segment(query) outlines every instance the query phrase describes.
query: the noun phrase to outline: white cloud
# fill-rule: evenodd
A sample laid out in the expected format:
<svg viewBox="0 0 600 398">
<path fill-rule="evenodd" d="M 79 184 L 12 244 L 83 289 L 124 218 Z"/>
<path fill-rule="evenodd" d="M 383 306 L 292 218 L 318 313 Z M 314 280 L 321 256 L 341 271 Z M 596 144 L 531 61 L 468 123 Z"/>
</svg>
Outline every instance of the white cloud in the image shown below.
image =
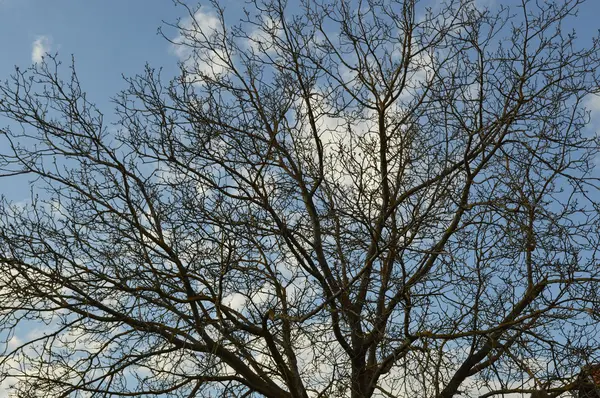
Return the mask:
<svg viewBox="0 0 600 398">
<path fill-rule="evenodd" d="M 193 80 L 196 78 L 195 73 L 201 73 L 213 77 L 227 71 L 227 55 L 216 37 L 222 33 L 222 28 L 221 21 L 215 13 L 209 10 L 205 12 L 204 8 L 194 13 L 193 18 L 189 18 L 182 21 L 180 34 L 173 40 L 172 51 L 185 65 L 191 74 L 190 78 Z"/>
<path fill-rule="evenodd" d="M 592 137 L 598 137 L 600 134 L 600 95 L 594 94 L 589 94 L 583 101 L 583 105 L 586 110 L 590 113 L 590 122 L 586 127 L 585 132 L 587 136 Z M 596 155 L 594 158 L 594 164 L 596 171 L 600 170 L 600 155 Z"/>
<path fill-rule="evenodd" d="M 51 39 L 47 36 L 38 36 L 32 45 L 32 51 L 31 58 L 33 63 L 40 63 L 46 53 L 50 51 L 51 47 Z"/>
<path fill-rule="evenodd" d="M 281 27 L 281 23 L 268 16 L 266 16 L 257 27 L 250 32 L 247 42 L 248 48 L 254 50 L 257 54 L 262 53 L 267 53 L 272 56 L 276 53 L 274 45 L 274 38 L 282 38 L 284 33 Z"/>
<path fill-rule="evenodd" d="M 247 301 L 246 297 L 243 294 L 239 293 L 234 293 L 230 295 L 229 295 L 223 299 L 223 303 L 230 308 L 237 311 L 240 311 L 244 309 Z"/>
<path fill-rule="evenodd" d="M 590 94 L 585 98 L 584 103 L 585 108 L 591 112 L 591 115 L 593 119 L 597 118 L 600 114 L 600 95 L 596 95 Z"/>
</svg>

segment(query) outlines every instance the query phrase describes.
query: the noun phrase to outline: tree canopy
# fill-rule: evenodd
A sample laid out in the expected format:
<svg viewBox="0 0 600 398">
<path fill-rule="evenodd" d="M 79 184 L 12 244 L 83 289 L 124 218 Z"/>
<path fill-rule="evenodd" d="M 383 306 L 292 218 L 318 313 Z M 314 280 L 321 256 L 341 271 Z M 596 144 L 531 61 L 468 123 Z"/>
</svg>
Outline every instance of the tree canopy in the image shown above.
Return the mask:
<svg viewBox="0 0 600 398">
<path fill-rule="evenodd" d="M 0 375 L 14 379 L 14 397 L 105 397 L 110 396 L 324 398 L 497 396 L 543 390 L 552 397 L 573 390 L 581 367 L 600 362 L 599 184 L 594 169 L 600 141 L 590 128 L 586 100 L 599 93 L 600 56 L 597 39 L 585 47 L 567 27 L 572 24 L 581 0 L 541 1 L 522 0 L 512 6 L 484 6 L 472 0 L 450 0 L 430 7 L 416 0 L 256 0 L 245 5 L 244 18 L 231 20 L 218 2 L 195 9 L 180 3 L 186 15 L 163 33 L 183 59 L 178 77 L 167 79 L 150 66 L 136 76 L 126 77 L 127 89 L 114 97 L 115 114 L 97 108 L 80 83 L 74 67 L 66 70 L 54 55 L 26 70 L 18 69 L 0 88 L 0 175 L 6 184 L 13 178 L 29 178 L 34 186 L 28 204 L 0 203 L 0 336 L 6 343 L 23 328 L 43 324 L 42 332 L 5 349 L 0 359 Z"/>
</svg>

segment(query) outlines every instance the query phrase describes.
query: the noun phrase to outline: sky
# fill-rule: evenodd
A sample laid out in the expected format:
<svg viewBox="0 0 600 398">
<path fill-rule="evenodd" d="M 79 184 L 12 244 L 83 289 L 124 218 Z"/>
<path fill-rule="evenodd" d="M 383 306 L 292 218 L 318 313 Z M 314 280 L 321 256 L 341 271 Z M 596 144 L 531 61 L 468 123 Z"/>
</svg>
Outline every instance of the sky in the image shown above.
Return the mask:
<svg viewBox="0 0 600 398">
<path fill-rule="evenodd" d="M 178 17 L 186 17 L 184 7 L 177 6 L 170 0 L 0 0 L 0 81 L 4 81 L 18 66 L 23 69 L 39 61 L 46 52 L 53 54 L 58 53 L 59 59 L 68 65 L 72 55 L 75 59 L 77 71 L 83 87 L 91 99 L 108 116 L 114 108 L 109 100 L 126 86 L 121 76 L 131 76 L 142 71 L 146 63 L 156 68 L 163 68 L 164 76 L 172 76 L 176 71 L 178 58 L 173 48 L 156 30 L 166 22 L 175 22 Z M 575 27 L 583 44 L 587 44 L 600 27 L 597 17 L 600 13 L 600 0 L 589 0 L 581 6 Z M 0 194 L 17 201 L 29 199 L 29 182 L 22 178 L 10 183 L 0 182 Z M 222 0 L 221 3 L 234 21 L 243 7 L 244 0 Z M 476 0 L 493 7 L 508 3 L 513 3 L 517 0 Z M 175 37 L 176 33 L 172 28 L 165 31 L 169 37 Z M 6 126 L 7 122 L 0 117 L 0 126 Z M 600 101 L 590 106 L 600 108 Z M 196 5 L 195 0 L 189 0 L 187 4 Z"/>
<path fill-rule="evenodd" d="M 110 115 L 114 107 L 109 99 L 126 87 L 122 76 L 131 76 L 143 71 L 146 62 L 155 67 L 164 69 L 167 76 L 176 72 L 177 58 L 169 43 L 157 33 L 157 28 L 163 25 L 163 21 L 172 22 L 186 14 L 182 6 L 175 7 L 172 1 L 168 0 L 0 0 L 0 80 L 5 81 L 18 65 L 22 70 L 39 61 L 46 52 L 53 54 L 57 53 L 65 68 L 69 65 L 72 55 L 75 59 L 77 71 L 83 87 L 90 97 L 106 115 Z M 8 184 L 0 180 L 0 192 L 13 200 L 26 200 L 29 196 L 29 183 L 21 178 Z M 0 125 L 4 127 L 8 123 L 0 117 Z M 175 33 L 171 28 L 170 32 L 174 37 Z"/>
<path fill-rule="evenodd" d="M 131 76 L 143 71 L 144 65 L 148 63 L 157 68 L 163 67 L 166 76 L 176 73 L 178 59 L 171 46 L 157 31 L 164 21 L 175 22 L 177 18 L 185 16 L 185 10 L 180 6 L 176 8 L 171 0 L 0 0 L 0 81 L 5 81 L 18 65 L 23 70 L 39 60 L 47 52 L 53 54 L 57 53 L 64 66 L 68 66 L 73 55 L 82 85 L 92 99 L 105 114 L 110 115 L 114 107 L 109 99 L 126 87 L 122 75 Z M 30 180 L 22 178 L 0 179 L 0 194 L 16 202 L 27 201 L 30 196 Z M 19 329 L 11 344 L 15 345 L 40 332 L 38 327 L 27 330 Z M 6 398 L 10 380 L 0 385 L 0 398 Z M 5 127 L 9 122 L 0 117 L 0 126 Z M 177 32 L 169 30 L 173 38 Z"/>
<path fill-rule="evenodd" d="M 7 79 L 17 65 L 23 69 L 41 60 L 45 53 L 57 54 L 67 67 L 73 55 L 83 88 L 102 111 L 110 116 L 112 109 L 111 98 L 126 86 L 122 76 L 131 76 L 142 72 L 146 63 L 156 68 L 164 68 L 164 76 L 170 76 L 177 72 L 177 54 L 172 47 L 156 30 L 165 22 L 175 22 L 178 17 L 185 17 L 185 10 L 180 6 L 176 8 L 171 0 L 0 0 L 0 81 Z M 581 6 L 579 15 L 574 25 L 583 46 L 587 44 L 600 27 L 600 0 L 589 0 Z M 30 184 L 27 178 L 13 178 L 9 184 L 6 179 L 0 179 L 0 194 L 14 201 L 28 200 Z M 222 3 L 235 19 L 235 13 L 240 11 L 245 1 L 239 0 L 227 0 Z M 590 109 L 600 112 L 600 101 L 590 102 Z M 501 4 L 503 0 L 480 0 L 495 6 Z M 172 37 L 176 36 L 174 29 L 167 29 L 166 33 Z M 0 116 L 0 128 L 9 123 Z M 597 117 L 594 126 L 600 126 L 600 117 Z M 5 395 L 0 385 L 0 398 Z"/>
</svg>

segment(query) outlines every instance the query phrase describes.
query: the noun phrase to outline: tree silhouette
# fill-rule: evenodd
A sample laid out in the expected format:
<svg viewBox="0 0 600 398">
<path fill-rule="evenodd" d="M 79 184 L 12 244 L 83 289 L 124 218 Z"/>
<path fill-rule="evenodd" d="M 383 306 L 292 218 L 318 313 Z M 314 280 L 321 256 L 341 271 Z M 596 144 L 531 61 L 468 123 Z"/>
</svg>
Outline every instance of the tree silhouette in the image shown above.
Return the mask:
<svg viewBox="0 0 600 398">
<path fill-rule="evenodd" d="M 167 82 L 152 67 L 127 80 L 128 88 L 115 97 L 116 115 L 110 123 L 81 88 L 74 66 L 67 78 L 54 57 L 13 75 L 0 89 L 0 114 L 12 122 L 1 130 L 0 169 L 8 185 L 11 177 L 30 178 L 34 187 L 28 204 L 3 202 L 0 206 L 0 326 L 7 347 L 1 359 L 2 376 L 14 379 L 13 394 L 19 397 L 167 396 L 172 397 L 415 397 L 492 396 L 514 392 L 529 393 L 541 382 L 555 395 L 568 390 L 580 364 L 599 360 L 598 183 L 592 171 L 600 143 L 590 131 L 585 102 L 598 92 L 599 42 L 583 48 L 566 27 L 582 1 L 522 1 L 514 7 L 484 8 L 471 0 L 451 0 L 430 9 L 414 0 L 320 1 L 289 2 L 269 0 L 248 3 L 244 19 L 231 21 L 216 1 L 211 8 L 184 8 L 189 14 L 175 25 L 177 36 L 166 34 L 182 58 L 179 76 Z M 43 324 L 38 334 L 22 331 Z"/>
<path fill-rule="evenodd" d="M 587 365 L 583 367 L 578 377 L 578 398 L 595 398 L 600 397 L 600 364 L 596 364 L 594 365 Z"/>
</svg>

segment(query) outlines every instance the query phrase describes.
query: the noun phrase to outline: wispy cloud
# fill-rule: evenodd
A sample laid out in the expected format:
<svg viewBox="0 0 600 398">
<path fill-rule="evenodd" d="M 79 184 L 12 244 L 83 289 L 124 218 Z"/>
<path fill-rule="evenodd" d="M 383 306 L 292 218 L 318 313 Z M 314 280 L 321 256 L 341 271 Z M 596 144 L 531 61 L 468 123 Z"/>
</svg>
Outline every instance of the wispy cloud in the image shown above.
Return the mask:
<svg viewBox="0 0 600 398">
<path fill-rule="evenodd" d="M 590 94 L 585 98 L 584 103 L 585 108 L 591 112 L 592 113 L 592 117 L 597 116 L 600 112 L 600 95 L 596 95 Z"/>
<path fill-rule="evenodd" d="M 214 42 L 214 35 L 218 35 L 222 34 L 222 29 L 221 22 L 217 15 L 209 9 L 203 8 L 195 13 L 192 18 L 187 18 L 182 21 L 182 25 L 183 29 L 178 36 L 174 38 L 172 49 L 175 55 L 185 64 L 192 76 L 197 73 L 202 73 L 210 76 L 214 76 L 225 72 L 227 68 L 226 61 L 227 57 L 223 49 L 215 46 L 206 45 L 206 42 Z"/>
<path fill-rule="evenodd" d="M 51 39 L 47 36 L 38 36 L 32 45 L 32 49 L 31 58 L 33 63 L 38 63 L 42 61 L 43 57 L 46 53 L 50 51 L 51 47 Z"/>
</svg>

